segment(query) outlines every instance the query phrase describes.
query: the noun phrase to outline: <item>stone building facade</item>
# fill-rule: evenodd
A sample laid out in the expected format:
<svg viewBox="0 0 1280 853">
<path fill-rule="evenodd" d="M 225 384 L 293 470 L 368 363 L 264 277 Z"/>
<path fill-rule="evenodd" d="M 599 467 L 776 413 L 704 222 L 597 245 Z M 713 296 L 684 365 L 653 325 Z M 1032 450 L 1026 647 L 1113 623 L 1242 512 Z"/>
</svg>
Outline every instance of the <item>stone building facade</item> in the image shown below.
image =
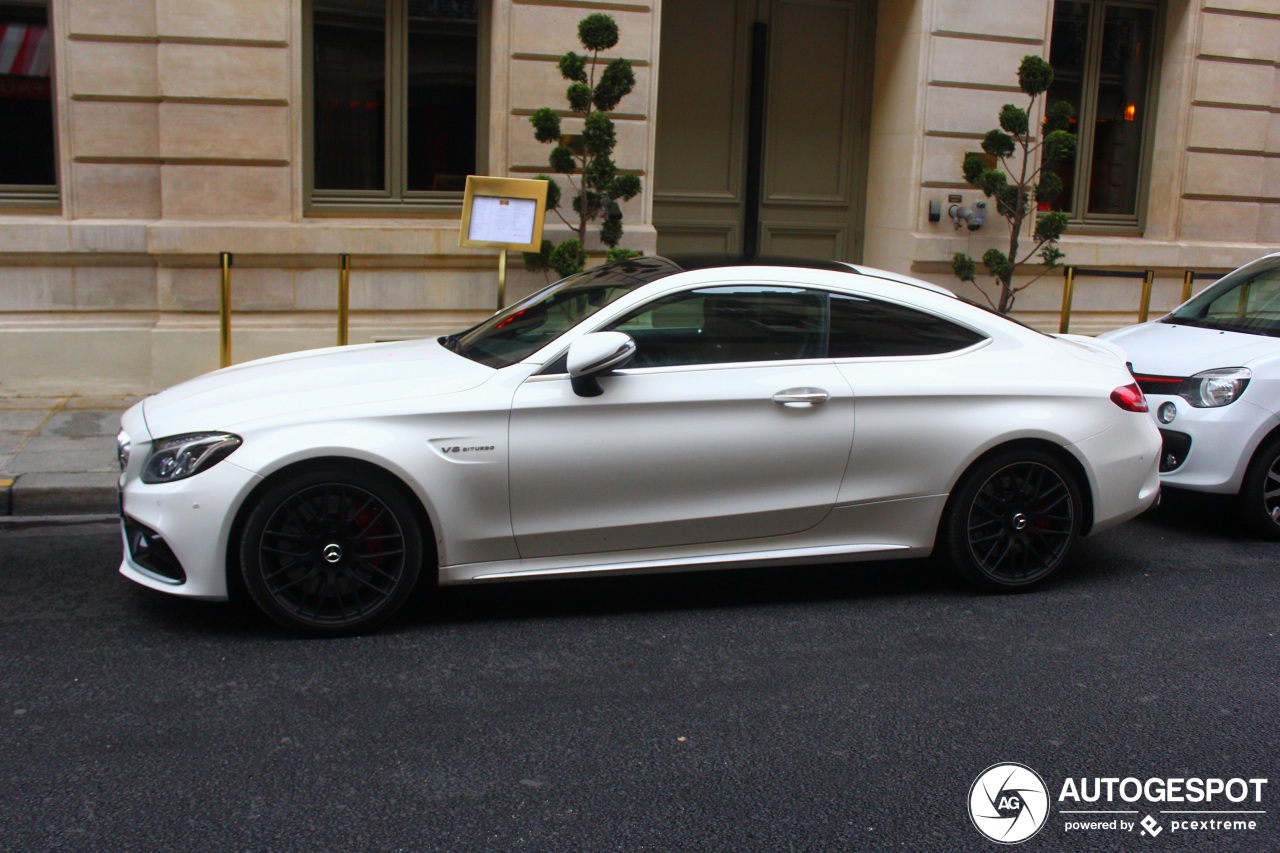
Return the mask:
<svg viewBox="0 0 1280 853">
<path fill-rule="evenodd" d="M 1156 270 L 1153 311 L 1178 302 L 1186 269 L 1215 274 L 1280 247 L 1280 9 L 1273 0 L 424 0 L 0 0 L 0 205 L 0 392 L 147 392 L 218 366 L 219 252 L 233 252 L 234 360 L 334 342 L 339 255 L 352 258 L 352 342 L 440 333 L 472 324 L 496 306 L 496 253 L 457 247 L 464 173 L 528 177 L 546 170 L 547 148 L 535 142 L 527 119 L 538 107 L 564 104 L 556 57 L 576 47 L 576 21 L 596 10 L 615 16 L 623 37 L 613 52 L 634 61 L 638 85 L 617 109 L 619 167 L 642 176 L 646 191 L 624 205 L 627 246 L 648 252 L 713 251 L 824 255 L 893 269 L 954 286 L 947 261 L 956 250 L 977 256 L 1003 239 L 995 216 L 978 231 L 957 230 L 945 214 L 953 195 L 968 206 L 982 197 L 960 179 L 960 165 L 1007 102 L 1021 102 L 1013 74 L 1023 54 L 1043 54 L 1063 70 L 1060 97 L 1077 98 L 1086 157 L 1069 179 L 1073 224 L 1062 244 L 1069 263 L 1100 270 Z M 1139 300 L 1133 280 L 1084 276 L 1078 286 L 1072 330 L 1095 331 L 1132 320 Z M 1016 311 L 1032 323 L 1056 328 L 1062 278 L 1054 273 L 1022 293 Z M 543 277 L 517 272 L 508 287 L 513 298 L 540 285 Z M 941 204 L 942 220 L 930 221 L 930 201 Z"/>
</svg>

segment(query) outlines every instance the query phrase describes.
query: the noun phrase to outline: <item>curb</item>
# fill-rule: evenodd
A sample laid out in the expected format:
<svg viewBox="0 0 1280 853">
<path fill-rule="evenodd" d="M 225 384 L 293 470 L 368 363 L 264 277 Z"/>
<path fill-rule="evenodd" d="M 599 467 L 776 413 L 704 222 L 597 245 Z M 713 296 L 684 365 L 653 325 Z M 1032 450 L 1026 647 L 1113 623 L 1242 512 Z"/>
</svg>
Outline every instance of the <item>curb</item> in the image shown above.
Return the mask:
<svg viewBox="0 0 1280 853">
<path fill-rule="evenodd" d="M 98 473 L 34 473 L 0 478 L 0 517 L 22 517 L 112 515 L 118 513 L 117 474 L 102 472 Z"/>
</svg>

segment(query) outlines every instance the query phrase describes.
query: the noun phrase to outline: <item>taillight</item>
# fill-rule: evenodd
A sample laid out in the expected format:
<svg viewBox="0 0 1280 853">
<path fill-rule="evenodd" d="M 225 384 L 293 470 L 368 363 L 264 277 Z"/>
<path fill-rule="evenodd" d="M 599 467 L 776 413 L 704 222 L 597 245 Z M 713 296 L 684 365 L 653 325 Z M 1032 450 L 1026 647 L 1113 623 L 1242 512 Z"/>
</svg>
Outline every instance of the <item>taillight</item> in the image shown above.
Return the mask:
<svg viewBox="0 0 1280 853">
<path fill-rule="evenodd" d="M 1116 388 L 1111 392 L 1110 399 L 1118 406 L 1127 411 L 1141 413 L 1145 413 L 1149 411 L 1146 399 L 1140 387 L 1136 383 Z"/>
</svg>

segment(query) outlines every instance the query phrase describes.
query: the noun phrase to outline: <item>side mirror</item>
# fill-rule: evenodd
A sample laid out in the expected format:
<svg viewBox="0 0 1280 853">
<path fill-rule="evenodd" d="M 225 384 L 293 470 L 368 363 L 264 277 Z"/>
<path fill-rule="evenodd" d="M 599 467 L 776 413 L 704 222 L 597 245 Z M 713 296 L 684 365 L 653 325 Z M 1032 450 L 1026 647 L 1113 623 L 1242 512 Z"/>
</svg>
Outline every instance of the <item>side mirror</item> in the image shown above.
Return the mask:
<svg viewBox="0 0 1280 853">
<path fill-rule="evenodd" d="M 622 366 L 634 356 L 636 349 L 635 341 L 629 336 L 620 332 L 597 332 L 585 335 L 572 343 L 567 354 L 567 369 L 570 376 L 573 389 L 578 396 L 589 397 L 599 396 L 603 392 L 598 377 Z"/>
</svg>

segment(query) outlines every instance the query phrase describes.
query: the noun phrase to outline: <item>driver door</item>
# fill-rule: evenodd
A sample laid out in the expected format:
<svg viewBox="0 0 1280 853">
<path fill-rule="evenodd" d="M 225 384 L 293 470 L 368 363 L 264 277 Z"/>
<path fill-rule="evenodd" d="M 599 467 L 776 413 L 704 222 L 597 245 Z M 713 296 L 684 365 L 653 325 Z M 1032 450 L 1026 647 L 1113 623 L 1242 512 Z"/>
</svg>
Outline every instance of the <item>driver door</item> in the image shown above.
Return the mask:
<svg viewBox="0 0 1280 853">
<path fill-rule="evenodd" d="M 802 288 L 745 285 L 700 288 L 660 299 L 607 327 L 630 334 L 637 343 L 637 356 L 626 368 L 601 378 L 601 396 L 577 397 L 563 372 L 531 377 L 515 393 L 510 427 L 511 510 L 515 535 L 522 558 L 543 557 L 689 545 L 799 533 L 823 521 L 833 506 L 852 447 L 855 402 L 849 384 L 827 356 L 827 294 Z"/>
</svg>

